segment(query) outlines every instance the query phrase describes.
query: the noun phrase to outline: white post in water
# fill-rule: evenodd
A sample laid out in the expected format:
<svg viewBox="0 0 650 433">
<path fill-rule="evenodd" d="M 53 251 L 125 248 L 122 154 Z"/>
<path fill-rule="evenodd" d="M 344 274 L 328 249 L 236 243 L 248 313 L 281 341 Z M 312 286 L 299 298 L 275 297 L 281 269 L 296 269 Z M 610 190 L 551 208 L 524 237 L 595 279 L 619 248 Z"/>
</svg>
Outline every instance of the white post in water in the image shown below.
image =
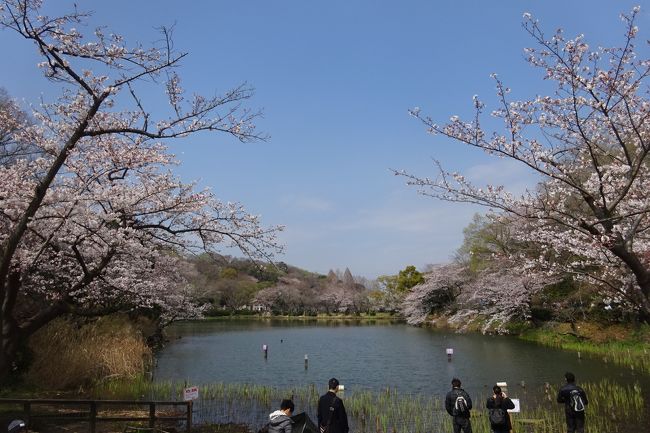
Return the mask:
<svg viewBox="0 0 650 433">
<path fill-rule="evenodd" d="M 264 357 L 267 358 L 268 352 L 268 346 L 265 344 L 263 344 L 262 347 L 262 349 L 264 353 Z"/>
<path fill-rule="evenodd" d="M 448 362 L 451 362 L 453 353 L 454 352 L 453 348 L 448 348 L 447 347 L 446 352 L 448 358 Z"/>
<path fill-rule="evenodd" d="M 307 370 L 308 368 L 308 354 L 305 354 L 304 357 L 304 369 Z"/>
</svg>

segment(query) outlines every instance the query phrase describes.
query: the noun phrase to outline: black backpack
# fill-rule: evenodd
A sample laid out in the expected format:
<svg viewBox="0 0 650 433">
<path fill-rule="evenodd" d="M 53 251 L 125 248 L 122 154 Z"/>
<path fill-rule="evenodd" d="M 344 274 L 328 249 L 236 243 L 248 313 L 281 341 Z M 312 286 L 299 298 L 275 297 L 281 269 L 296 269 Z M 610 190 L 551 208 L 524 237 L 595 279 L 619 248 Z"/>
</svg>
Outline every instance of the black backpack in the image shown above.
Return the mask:
<svg viewBox="0 0 650 433">
<path fill-rule="evenodd" d="M 569 394 L 569 405 L 571 409 L 574 413 L 580 413 L 585 411 L 585 405 L 583 400 L 581 396 L 581 392 L 577 389 L 572 389 Z"/>
<path fill-rule="evenodd" d="M 467 402 L 464 396 L 460 392 L 456 392 L 456 397 L 452 411 L 453 416 L 463 416 L 468 414 L 469 410 Z"/>
<path fill-rule="evenodd" d="M 502 408 L 498 407 L 497 408 L 493 408 L 489 410 L 489 417 L 490 423 L 492 427 L 504 427 L 507 425 L 506 416 L 506 412 Z"/>
</svg>

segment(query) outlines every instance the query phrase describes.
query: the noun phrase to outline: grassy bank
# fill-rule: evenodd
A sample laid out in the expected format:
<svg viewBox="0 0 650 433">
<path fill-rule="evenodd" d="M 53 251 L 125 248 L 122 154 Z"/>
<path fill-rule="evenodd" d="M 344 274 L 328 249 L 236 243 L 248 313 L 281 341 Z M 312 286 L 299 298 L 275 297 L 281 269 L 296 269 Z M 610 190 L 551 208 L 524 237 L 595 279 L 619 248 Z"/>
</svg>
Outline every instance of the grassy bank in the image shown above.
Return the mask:
<svg viewBox="0 0 650 433">
<path fill-rule="evenodd" d="M 620 325 L 607 327 L 589 322 L 581 322 L 572 327 L 568 324 L 561 324 L 547 325 L 546 327 L 526 330 L 519 337 L 525 340 L 532 341 L 548 346 L 574 351 L 581 355 L 591 355 L 599 357 L 606 361 L 650 374 L 650 326 L 646 325 L 636 327 Z"/>
</svg>

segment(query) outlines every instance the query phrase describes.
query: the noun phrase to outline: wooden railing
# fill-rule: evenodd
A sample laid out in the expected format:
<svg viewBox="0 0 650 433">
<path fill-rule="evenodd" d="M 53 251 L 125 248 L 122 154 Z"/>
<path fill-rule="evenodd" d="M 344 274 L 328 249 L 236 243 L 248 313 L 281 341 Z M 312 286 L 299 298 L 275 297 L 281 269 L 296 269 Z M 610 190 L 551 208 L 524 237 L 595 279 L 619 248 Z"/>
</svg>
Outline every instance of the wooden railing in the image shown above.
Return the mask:
<svg viewBox="0 0 650 433">
<path fill-rule="evenodd" d="M 192 401 L 154 401 L 120 400 L 78 400 L 56 399 L 4 399 L 0 399 L 0 405 L 23 405 L 23 416 L 28 428 L 32 425 L 35 420 L 40 419 L 74 421 L 85 421 L 89 423 L 89 433 L 95 433 L 97 422 L 142 421 L 148 421 L 149 428 L 154 428 L 157 421 L 186 421 L 186 432 L 190 433 L 192 422 Z M 149 406 L 149 415 L 145 417 L 129 416 L 99 416 L 100 408 L 113 407 L 118 406 Z M 88 412 L 60 414 L 46 413 L 37 413 L 32 409 L 38 405 L 52 407 L 88 406 Z M 160 406 L 185 406 L 185 415 L 181 417 L 175 416 L 158 416 L 155 409 Z"/>
</svg>

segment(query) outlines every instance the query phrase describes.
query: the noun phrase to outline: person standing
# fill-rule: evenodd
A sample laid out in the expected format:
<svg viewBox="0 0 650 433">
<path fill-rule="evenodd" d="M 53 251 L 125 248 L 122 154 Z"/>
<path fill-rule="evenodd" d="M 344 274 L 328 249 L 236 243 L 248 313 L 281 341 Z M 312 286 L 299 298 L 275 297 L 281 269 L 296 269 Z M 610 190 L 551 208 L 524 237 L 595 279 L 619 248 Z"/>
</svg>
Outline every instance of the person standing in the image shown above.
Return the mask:
<svg viewBox="0 0 650 433">
<path fill-rule="evenodd" d="M 461 388 L 461 381 L 457 378 L 453 378 L 451 382 L 452 386 L 452 390 L 447 393 L 445 400 L 445 406 L 446 410 L 452 417 L 453 433 L 460 433 L 461 429 L 465 433 L 472 433 L 470 418 L 470 411 L 472 408 L 472 400 L 465 390 Z"/>
<path fill-rule="evenodd" d="M 269 415 L 268 433 L 292 433 L 292 426 L 293 422 L 290 417 L 291 417 L 294 410 L 294 404 L 292 400 L 288 399 L 285 399 L 281 401 L 280 409 L 273 412 Z"/>
<path fill-rule="evenodd" d="M 328 382 L 328 392 L 321 396 L 318 403 L 317 416 L 320 433 L 348 433 L 349 431 L 347 416 L 343 402 L 336 394 L 339 388 L 339 381 L 335 378 L 331 378 Z"/>
<path fill-rule="evenodd" d="M 580 387 L 575 384 L 575 375 L 570 372 L 565 373 L 566 384 L 558 391 L 557 403 L 564 403 L 565 407 L 565 411 L 567 428 L 567 433 L 584 433 L 585 417 L 585 410 L 588 403 L 586 392 Z"/>
<path fill-rule="evenodd" d="M 514 409 L 515 405 L 507 395 L 501 390 L 500 386 L 496 385 L 493 388 L 493 396 L 489 397 L 487 401 L 486 406 L 489 412 L 489 417 L 492 433 L 508 433 L 512 428 L 511 420 L 507 409 Z"/>
</svg>

